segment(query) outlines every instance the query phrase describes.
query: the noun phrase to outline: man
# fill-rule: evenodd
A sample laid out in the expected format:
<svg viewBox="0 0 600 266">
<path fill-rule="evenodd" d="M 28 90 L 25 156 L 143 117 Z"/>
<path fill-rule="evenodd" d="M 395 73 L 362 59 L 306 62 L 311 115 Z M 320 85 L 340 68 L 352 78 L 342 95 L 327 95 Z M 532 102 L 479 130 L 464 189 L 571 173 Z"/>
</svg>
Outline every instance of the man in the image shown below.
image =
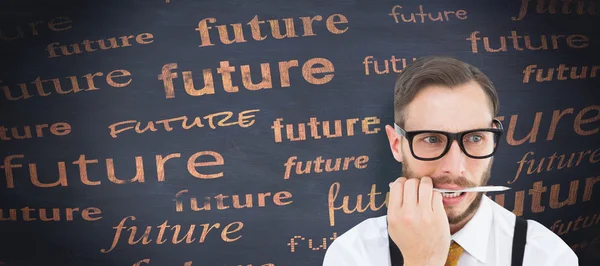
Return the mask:
<svg viewBox="0 0 600 266">
<path fill-rule="evenodd" d="M 402 163 L 403 176 L 391 183 L 387 215 L 365 220 L 337 238 L 329 247 L 324 258 L 323 266 L 385 266 L 389 265 L 428 266 L 456 265 L 465 266 L 485 265 L 502 266 L 516 265 L 534 266 L 569 266 L 578 265 L 578 257 L 562 239 L 538 222 L 518 217 L 480 192 L 464 192 L 442 193 L 433 189 L 459 189 L 486 185 L 490 177 L 494 154 L 503 131 L 501 122 L 495 119 L 498 114 L 499 102 L 497 93 L 491 81 L 477 68 L 453 58 L 442 56 L 430 56 L 416 60 L 405 68 L 396 81 L 394 96 L 395 126 L 385 126 L 392 154 L 397 161 Z"/>
</svg>

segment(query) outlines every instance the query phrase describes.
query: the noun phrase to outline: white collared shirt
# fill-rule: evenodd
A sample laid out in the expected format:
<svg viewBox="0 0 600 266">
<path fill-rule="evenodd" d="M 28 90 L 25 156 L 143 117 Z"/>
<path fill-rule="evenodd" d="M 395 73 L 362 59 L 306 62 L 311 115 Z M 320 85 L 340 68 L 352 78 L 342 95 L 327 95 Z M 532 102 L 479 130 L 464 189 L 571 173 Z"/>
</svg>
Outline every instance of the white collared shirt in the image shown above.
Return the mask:
<svg viewBox="0 0 600 266">
<path fill-rule="evenodd" d="M 511 266 L 512 245 L 516 215 L 487 197 L 483 195 L 480 207 L 472 218 L 462 229 L 450 237 L 463 247 L 464 251 L 459 260 L 458 266 Z M 355 226 L 334 240 L 327 250 L 323 262 L 323 266 L 391 266 L 389 248 L 386 215 L 374 218 L 369 218 Z M 579 266 L 578 258 L 574 252 L 560 237 L 537 221 L 528 220 L 527 238 L 523 261 L 523 266 Z"/>
</svg>

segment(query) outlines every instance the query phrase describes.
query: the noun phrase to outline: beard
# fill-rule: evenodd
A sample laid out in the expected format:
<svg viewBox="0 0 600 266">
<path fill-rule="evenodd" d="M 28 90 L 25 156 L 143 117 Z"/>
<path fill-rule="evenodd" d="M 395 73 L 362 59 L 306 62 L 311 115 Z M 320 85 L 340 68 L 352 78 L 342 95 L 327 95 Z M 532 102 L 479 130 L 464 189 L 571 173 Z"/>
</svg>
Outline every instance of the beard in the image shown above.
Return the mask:
<svg viewBox="0 0 600 266">
<path fill-rule="evenodd" d="M 491 170 L 493 162 L 493 156 L 489 163 L 487 168 L 484 172 L 480 178 L 481 182 L 480 184 L 471 181 L 462 176 L 455 178 L 448 176 L 444 176 L 432 178 L 433 186 L 444 184 L 454 184 L 458 185 L 462 187 L 467 187 L 486 186 L 491 176 Z M 477 193 L 474 199 L 467 208 L 464 212 L 456 214 L 451 214 L 445 207 L 448 218 L 449 224 L 457 224 L 461 222 L 475 212 L 476 212 L 480 205 L 484 192 L 475 192 Z M 420 178 L 423 176 L 419 176 L 412 171 L 409 164 L 407 162 L 403 162 L 402 172 L 402 176 L 409 178 Z"/>
</svg>

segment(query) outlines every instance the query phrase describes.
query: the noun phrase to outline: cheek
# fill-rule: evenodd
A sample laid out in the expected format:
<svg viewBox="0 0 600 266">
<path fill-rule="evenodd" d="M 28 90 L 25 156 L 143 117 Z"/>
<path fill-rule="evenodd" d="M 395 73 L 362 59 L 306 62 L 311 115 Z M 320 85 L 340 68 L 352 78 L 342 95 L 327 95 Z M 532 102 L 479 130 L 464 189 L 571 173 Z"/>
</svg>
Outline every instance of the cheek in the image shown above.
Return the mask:
<svg viewBox="0 0 600 266">
<path fill-rule="evenodd" d="M 430 162 L 422 161 L 418 160 L 411 156 L 410 158 L 405 157 L 405 165 L 407 165 L 412 173 L 419 176 L 419 177 L 426 176 L 433 176 L 435 173 L 437 168 L 438 168 L 436 163 L 434 162 Z"/>
<path fill-rule="evenodd" d="M 489 160 L 480 160 L 472 159 L 474 160 L 469 160 L 465 163 L 467 163 L 466 167 L 467 175 L 466 177 L 470 180 L 478 184 L 482 182 L 484 177 L 485 172 L 488 170 Z"/>
</svg>

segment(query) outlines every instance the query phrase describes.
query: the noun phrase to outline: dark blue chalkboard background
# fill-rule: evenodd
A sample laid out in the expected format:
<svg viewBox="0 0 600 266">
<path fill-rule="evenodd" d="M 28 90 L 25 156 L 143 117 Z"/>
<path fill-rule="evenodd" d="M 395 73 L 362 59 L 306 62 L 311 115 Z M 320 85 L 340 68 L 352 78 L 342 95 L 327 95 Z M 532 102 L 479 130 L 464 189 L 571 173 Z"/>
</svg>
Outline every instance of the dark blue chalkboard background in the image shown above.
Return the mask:
<svg viewBox="0 0 600 266">
<path fill-rule="evenodd" d="M 536 112 L 543 113 L 536 142 L 510 146 L 504 135 L 497 155 L 490 184 L 513 187 L 506 195 L 505 206 L 512 211 L 516 191 L 525 190 L 524 215 L 550 227 L 558 220 L 573 221 L 581 216 L 596 220 L 600 215 L 599 188 L 593 188 L 591 200 L 582 202 L 586 178 L 600 176 L 600 164 L 583 160 L 579 166 L 529 175 L 522 173 L 514 184 L 506 183 L 513 180 L 522 156 L 532 150 L 534 159 L 600 149 L 600 132 L 583 136 L 574 131 L 575 116 L 586 107 L 593 108 L 582 118 L 591 120 L 581 128 L 590 131 L 600 128 L 598 77 L 537 82 L 533 76 L 523 84 L 523 69 L 534 63 L 540 69 L 557 68 L 559 64 L 594 67 L 600 65 L 598 13 L 577 15 L 575 3 L 570 14 L 562 14 L 559 1 L 556 14 L 535 13 L 536 1 L 530 1 L 527 15 L 517 22 L 510 18 L 518 16 L 522 1 L 277 1 L 271 0 L 228 1 L 151 0 L 145 1 L 7 1 L 0 4 L 0 29 L 6 38 L 0 40 L 0 89 L 6 85 L 15 96 L 20 94 L 19 83 L 27 83 L 30 93 L 35 94 L 35 79 L 59 78 L 64 90 L 71 88 L 67 76 L 77 76 L 82 88 L 87 88 L 84 75 L 101 71 L 105 75 L 95 80 L 98 90 L 58 95 L 39 96 L 13 101 L 0 96 L 0 125 L 6 128 L 30 126 L 66 122 L 73 128 L 68 135 L 15 140 L 0 140 L 0 154 L 3 159 L 19 153 L 25 157 L 12 160 L 23 167 L 12 169 L 14 188 L 9 188 L 5 171 L 0 171 L 0 206 L 2 218 L 9 218 L 9 209 L 17 209 L 18 221 L 0 221 L 0 265 L 130 265 L 147 258 L 149 265 L 181 265 L 192 260 L 194 265 L 320 265 L 326 249 L 309 250 L 307 240 L 312 239 L 315 248 L 335 233 L 339 235 L 364 219 L 385 214 L 385 209 L 349 214 L 335 211 L 335 226 L 329 226 L 328 191 L 335 181 L 342 187 L 335 204 L 340 207 L 342 196 L 349 195 L 352 203 L 360 193 L 365 201 L 373 183 L 385 194 L 388 182 L 401 175 L 401 165 L 392 158 L 383 126 L 393 122 L 393 89 L 396 73 L 375 75 L 372 62 L 367 76 L 363 60 L 370 55 L 381 64 L 392 56 L 409 59 L 432 54 L 450 55 L 477 66 L 491 78 L 499 93 L 504 126 L 508 128 L 511 115 L 519 115 L 513 138 L 522 139 L 530 132 Z M 238 112 L 259 108 L 252 127 L 228 127 L 161 130 L 137 134 L 130 130 L 111 138 L 109 125 L 125 120 L 152 121 L 183 116 L 192 118 L 225 111 Z M 277 118 L 283 118 L 283 124 L 307 123 L 311 117 L 326 121 L 371 117 L 380 119 L 378 134 L 364 134 L 358 129 L 353 136 L 292 141 L 275 142 L 271 127 Z M 270 200 L 265 207 L 202 211 L 175 211 L 175 193 L 185 189 L 193 196 L 202 204 L 202 199 L 220 194 L 239 195 L 286 191 L 293 195 L 291 205 L 277 206 Z M 368 155 L 367 168 L 326 173 L 284 176 L 284 163 L 293 155 L 299 161 Z M 130 39 L 132 46 L 50 58 L 46 46 L 58 42 L 63 45 L 151 32 L 153 42 L 141 45 Z M 294 18 L 297 36 L 303 35 L 301 17 L 317 16 L 324 18 L 313 25 L 315 36 L 275 39 L 269 34 L 268 22 L 261 25 L 265 40 L 254 41 L 247 23 L 255 16 L 262 20 L 278 20 L 283 29 L 283 18 Z M 210 232 L 204 243 L 156 244 L 157 227 L 167 221 L 169 225 L 180 224 L 184 233 L 191 224 L 220 223 L 222 228 Z M 99 207 L 102 219 L 87 222 L 76 212 L 74 221 L 45 222 L 23 220 L 20 209 L 25 208 L 60 208 L 62 219 L 66 208 Z M 561 235 L 570 246 L 583 243 L 576 251 L 583 266 L 598 265 L 600 226 L 594 225 Z M 541 35 L 546 35 L 550 49 L 516 51 L 508 38 L 506 52 L 486 53 L 482 39 L 478 41 L 478 53 L 473 53 L 469 36 L 477 30 L 480 38 L 488 37 L 491 48 L 500 48 L 500 36 L 511 36 L 511 30 L 539 45 Z M 461 20 L 450 14 L 450 21 L 398 23 L 389 15 L 395 4 L 403 7 L 395 10 L 407 17 L 421 5 L 426 13 L 465 10 L 467 19 Z M 203 173 L 224 172 L 221 178 L 199 179 L 188 173 L 187 158 L 199 151 L 215 151 L 225 159 L 222 166 L 196 168 Z M 326 58 L 334 65 L 334 79 L 322 85 L 308 83 L 300 72 L 303 63 L 313 58 Z M 137 240 L 148 225 L 153 227 L 151 244 L 127 245 L 129 231 L 123 230 L 118 246 L 108 254 L 100 251 L 111 247 L 117 224 L 127 216 L 136 216 L 136 221 L 127 220 L 126 226 L 138 226 Z M 256 91 L 246 90 L 241 83 L 240 65 L 250 65 L 253 82 L 260 80 L 260 63 L 270 63 L 273 88 Z M 192 71 L 197 88 L 201 88 L 203 68 L 213 70 L 215 95 L 190 96 L 185 93 L 182 71 Z M 136 176 L 135 157 L 142 156 L 145 183 L 115 184 L 108 181 L 105 158 L 113 158 L 116 176 L 125 180 Z M 559 200 L 566 201 L 571 180 L 579 180 L 576 204 L 554 209 L 548 206 L 551 185 L 560 184 Z M 68 187 L 38 188 L 30 182 L 29 164 L 34 163 L 43 184 L 58 180 L 58 162 L 65 162 Z M 226 25 L 231 37 L 234 23 L 241 23 L 247 43 L 221 44 L 216 25 Z M 163 65 L 177 63 L 179 76 L 174 81 L 175 98 L 167 98 L 160 76 Z M 224 92 L 221 77 L 216 70 L 222 60 L 237 68 L 231 78 L 240 91 L 235 93 Z M 550 35 L 580 34 L 590 39 L 586 48 L 570 48 L 563 37 L 553 50 Z M 122 68 L 130 72 L 131 83 L 121 88 L 110 87 L 104 79 L 109 72 Z M 99 163 L 88 165 L 88 177 L 103 184 L 91 187 L 79 181 L 79 167 L 73 163 L 82 155 Z M 220 232 L 228 222 L 242 221 L 241 239 L 228 243 L 221 240 Z M 539 180 L 548 188 L 542 197 L 543 212 L 533 212 L 529 189 Z M 298 60 L 300 67 L 290 70 L 290 86 L 282 88 L 277 69 L 279 61 Z M 209 17 L 217 19 L 209 33 L 214 46 L 202 47 L 197 22 Z M 325 20 L 332 14 L 342 14 L 348 22 L 335 25 L 346 32 L 336 35 L 327 30 Z M 157 181 L 156 155 L 181 154 L 165 164 L 165 181 Z M 574 109 L 558 123 L 553 140 L 547 138 L 554 110 Z M 62 31 L 48 30 L 47 22 L 58 17 L 69 17 L 72 28 Z M 304 237 L 292 253 L 288 244 L 295 235 Z M 32 35 L 29 23 L 43 20 L 36 35 Z M 19 28 L 23 31 L 23 38 L 8 40 Z M 583 0 L 585 9 L 590 8 L 590 0 Z M 44 87 L 52 92 L 50 81 Z"/>
</svg>

